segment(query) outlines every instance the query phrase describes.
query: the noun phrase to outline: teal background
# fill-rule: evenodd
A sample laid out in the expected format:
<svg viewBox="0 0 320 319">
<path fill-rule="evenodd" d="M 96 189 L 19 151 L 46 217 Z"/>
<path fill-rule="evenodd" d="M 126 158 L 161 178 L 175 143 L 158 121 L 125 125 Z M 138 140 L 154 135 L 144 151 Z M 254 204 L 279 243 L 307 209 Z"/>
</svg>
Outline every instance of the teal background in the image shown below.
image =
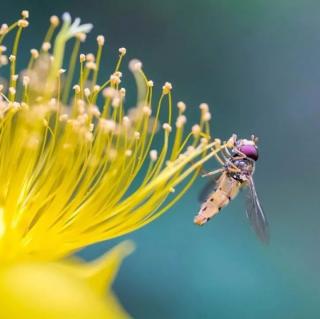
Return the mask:
<svg viewBox="0 0 320 319">
<path fill-rule="evenodd" d="M 114 62 L 117 47 L 124 46 L 129 50 L 127 60 L 136 57 L 142 59 L 146 71 L 159 87 L 168 79 L 174 84 L 174 101 L 184 100 L 189 107 L 189 123 L 193 123 L 198 103 L 205 101 L 212 105 L 213 115 L 212 129 L 216 137 L 227 138 L 234 132 L 246 137 L 253 133 L 260 137 L 260 156 L 255 175 L 256 186 L 270 223 L 272 240 L 268 246 L 261 245 L 250 228 L 245 216 L 243 199 L 241 195 L 216 218 L 203 228 L 194 227 L 192 220 L 199 207 L 197 194 L 205 182 L 201 177 L 180 203 L 152 224 L 126 237 L 134 240 L 138 246 L 136 252 L 126 260 L 115 283 L 115 290 L 124 306 L 134 318 L 170 319 L 217 318 L 221 319 L 242 318 L 319 318 L 320 298 L 319 208 L 320 150 L 319 136 L 320 98 L 320 2 L 315 0 L 250 0 L 148 1 L 136 0 L 108 1 L 104 0 L 78 1 L 21 1 L 11 0 L 0 3 L 0 22 L 12 21 L 22 9 L 30 9 L 32 26 L 25 32 L 24 45 L 29 48 L 40 45 L 50 15 L 68 11 L 74 16 L 81 16 L 85 22 L 93 22 L 95 27 L 87 44 L 88 51 L 93 50 L 96 34 L 106 34 L 109 60 L 104 61 L 107 65 Z M 123 238 L 89 248 L 81 254 L 89 259 L 101 254 Z M 127 86 L 133 88 L 133 79 L 129 77 Z M 207 168 L 217 166 L 214 160 Z M 129 105 L 134 102 L 132 93 Z M 27 59 L 27 49 L 22 60 Z"/>
</svg>

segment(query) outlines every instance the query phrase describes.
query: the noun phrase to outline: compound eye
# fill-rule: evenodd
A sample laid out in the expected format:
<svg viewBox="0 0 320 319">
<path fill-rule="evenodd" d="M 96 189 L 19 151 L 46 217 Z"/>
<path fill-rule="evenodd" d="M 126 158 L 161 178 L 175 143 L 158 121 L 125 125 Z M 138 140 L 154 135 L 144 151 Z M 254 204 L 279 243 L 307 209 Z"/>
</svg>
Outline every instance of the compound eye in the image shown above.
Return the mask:
<svg viewBox="0 0 320 319">
<path fill-rule="evenodd" d="M 258 151 L 258 149 L 253 145 L 242 145 L 239 150 L 243 153 L 248 157 L 254 160 L 255 161 L 257 161 L 259 156 Z"/>
</svg>

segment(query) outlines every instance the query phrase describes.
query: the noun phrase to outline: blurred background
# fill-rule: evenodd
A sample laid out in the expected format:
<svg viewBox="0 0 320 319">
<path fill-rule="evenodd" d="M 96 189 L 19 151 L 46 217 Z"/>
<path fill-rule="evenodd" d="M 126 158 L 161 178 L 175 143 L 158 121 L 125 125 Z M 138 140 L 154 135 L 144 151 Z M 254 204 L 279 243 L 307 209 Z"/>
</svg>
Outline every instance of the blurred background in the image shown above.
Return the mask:
<svg viewBox="0 0 320 319">
<path fill-rule="evenodd" d="M 192 220 L 200 207 L 196 196 L 206 181 L 200 178 L 184 198 L 166 214 L 152 224 L 126 237 L 134 240 L 138 246 L 136 252 L 126 260 L 115 283 L 115 290 L 123 305 L 134 318 L 172 319 L 205 318 L 319 318 L 320 302 L 319 204 L 320 156 L 319 129 L 320 113 L 320 2 L 316 0 L 161 0 L 124 0 L 120 1 L 98 0 L 85 1 L 61 0 L 50 1 L 38 0 L 22 1 L 1 1 L 0 23 L 13 21 L 22 9 L 30 9 L 31 27 L 25 32 L 24 43 L 28 48 L 40 45 L 51 15 L 68 11 L 74 16 L 81 16 L 84 22 L 93 22 L 95 27 L 86 45 L 88 52 L 95 50 L 95 36 L 103 33 L 107 40 L 105 63 L 107 69 L 115 61 L 118 47 L 124 46 L 128 49 L 127 60 L 137 57 L 143 61 L 145 71 L 158 87 L 158 94 L 164 81 L 173 82 L 175 102 L 182 100 L 188 105 L 189 125 L 194 123 L 200 102 L 209 102 L 213 114 L 212 129 L 215 137 L 225 139 L 235 132 L 241 137 L 248 137 L 254 132 L 260 139 L 260 159 L 257 164 L 255 179 L 257 190 L 269 220 L 271 231 L 271 242 L 265 247 L 257 240 L 246 219 L 243 195 L 237 198 L 212 221 L 203 228 L 194 227 Z M 87 248 L 81 255 L 88 259 L 98 256 L 124 238 Z M 131 91 L 127 106 L 134 105 L 134 79 L 129 75 L 126 86 Z M 207 168 L 214 168 L 218 165 L 213 161 Z M 25 50 L 25 62 L 30 51 Z"/>
</svg>

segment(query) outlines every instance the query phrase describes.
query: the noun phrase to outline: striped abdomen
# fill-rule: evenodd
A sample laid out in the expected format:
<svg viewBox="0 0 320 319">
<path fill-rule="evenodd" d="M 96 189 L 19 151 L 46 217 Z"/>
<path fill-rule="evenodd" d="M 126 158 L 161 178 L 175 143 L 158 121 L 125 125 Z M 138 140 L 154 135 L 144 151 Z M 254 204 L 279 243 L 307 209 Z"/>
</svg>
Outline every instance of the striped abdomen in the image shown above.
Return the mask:
<svg viewBox="0 0 320 319">
<path fill-rule="evenodd" d="M 241 186 L 241 182 L 227 175 L 227 173 L 223 173 L 217 182 L 216 186 L 216 190 L 211 193 L 206 201 L 203 203 L 199 212 L 194 219 L 194 222 L 199 225 L 202 225 L 212 218 L 215 215 L 235 197 L 238 193 Z"/>
</svg>

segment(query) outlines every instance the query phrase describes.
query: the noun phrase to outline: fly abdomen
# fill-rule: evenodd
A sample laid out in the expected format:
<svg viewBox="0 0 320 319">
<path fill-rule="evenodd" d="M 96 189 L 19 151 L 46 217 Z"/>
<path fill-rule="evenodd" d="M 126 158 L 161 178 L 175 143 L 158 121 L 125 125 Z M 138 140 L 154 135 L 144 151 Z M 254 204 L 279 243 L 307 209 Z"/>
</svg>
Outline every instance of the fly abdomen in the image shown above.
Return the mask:
<svg viewBox="0 0 320 319">
<path fill-rule="evenodd" d="M 203 225 L 220 211 L 224 207 L 230 202 L 230 200 L 236 196 L 239 190 L 241 183 L 233 178 L 223 174 L 217 183 L 217 187 L 216 191 L 212 192 L 206 201 L 203 203 L 199 212 L 194 218 L 194 222 L 199 225 Z"/>
</svg>

